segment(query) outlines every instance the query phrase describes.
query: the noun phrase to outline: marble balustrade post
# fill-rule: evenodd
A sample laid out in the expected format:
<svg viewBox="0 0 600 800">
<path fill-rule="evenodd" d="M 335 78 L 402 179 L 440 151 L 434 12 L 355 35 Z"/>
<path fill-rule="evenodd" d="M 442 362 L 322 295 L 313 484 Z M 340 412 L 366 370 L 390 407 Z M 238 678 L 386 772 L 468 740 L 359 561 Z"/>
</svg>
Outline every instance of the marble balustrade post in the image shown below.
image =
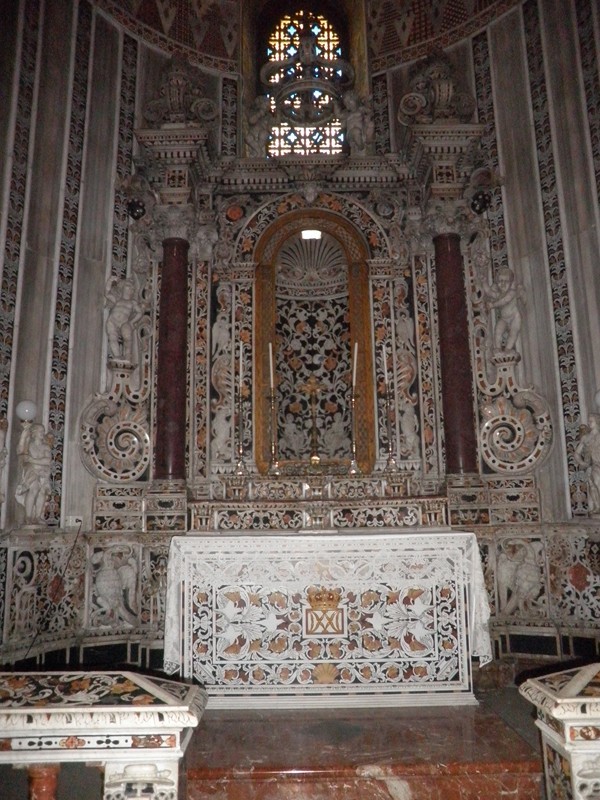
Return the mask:
<svg viewBox="0 0 600 800">
<path fill-rule="evenodd" d="M 173 237 L 163 240 L 163 258 L 161 274 L 157 366 L 157 410 L 154 479 L 159 480 L 185 480 L 186 419 L 187 325 L 188 261 L 189 242 L 185 239 Z"/>
<path fill-rule="evenodd" d="M 478 459 L 476 425 L 474 411 L 474 385 L 469 338 L 467 299 L 462 256 L 460 248 L 460 236 L 456 233 L 442 233 L 434 236 L 435 260 L 439 328 L 443 415 L 447 474 L 472 474 L 478 472 Z"/>
</svg>

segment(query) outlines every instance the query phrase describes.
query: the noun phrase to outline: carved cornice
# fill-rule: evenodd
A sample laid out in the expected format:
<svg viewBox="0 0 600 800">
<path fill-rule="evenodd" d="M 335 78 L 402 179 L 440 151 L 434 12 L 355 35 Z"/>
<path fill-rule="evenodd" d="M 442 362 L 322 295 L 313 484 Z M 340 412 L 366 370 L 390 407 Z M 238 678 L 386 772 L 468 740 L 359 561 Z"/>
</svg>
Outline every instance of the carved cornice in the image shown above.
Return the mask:
<svg viewBox="0 0 600 800">
<path fill-rule="evenodd" d="M 189 202 L 193 186 L 193 168 L 199 160 L 208 161 L 206 152 L 207 130 L 203 127 L 190 125 L 186 126 L 177 125 L 158 129 L 142 129 L 136 131 L 136 137 L 146 153 L 146 160 L 150 162 L 152 169 L 152 187 L 159 195 L 163 203 L 182 205 Z"/>
<path fill-rule="evenodd" d="M 316 196 L 323 189 L 338 191 L 366 191 L 385 188 L 396 189 L 416 182 L 414 164 L 396 153 L 384 156 L 351 157 L 347 156 L 319 156 L 268 158 L 258 159 L 254 158 L 224 159 L 218 164 L 210 167 L 203 176 L 203 182 L 221 194 L 288 192 L 296 190 L 302 193 Z"/>
</svg>

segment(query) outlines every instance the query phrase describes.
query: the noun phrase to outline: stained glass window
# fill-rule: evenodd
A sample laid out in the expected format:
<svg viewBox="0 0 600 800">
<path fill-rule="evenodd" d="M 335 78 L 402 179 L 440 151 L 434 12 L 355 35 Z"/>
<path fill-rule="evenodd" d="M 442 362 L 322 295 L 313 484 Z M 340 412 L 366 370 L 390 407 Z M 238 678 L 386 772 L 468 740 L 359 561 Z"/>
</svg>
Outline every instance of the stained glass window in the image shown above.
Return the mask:
<svg viewBox="0 0 600 800">
<path fill-rule="evenodd" d="M 277 123 L 273 126 L 268 146 L 269 155 L 280 156 L 294 154 L 333 154 L 342 152 L 343 138 L 342 126 L 336 112 L 335 86 L 342 81 L 340 37 L 331 24 L 324 16 L 300 9 L 293 13 L 283 15 L 269 36 L 267 48 L 268 63 L 262 71 L 267 77 L 272 112 L 276 115 Z"/>
</svg>

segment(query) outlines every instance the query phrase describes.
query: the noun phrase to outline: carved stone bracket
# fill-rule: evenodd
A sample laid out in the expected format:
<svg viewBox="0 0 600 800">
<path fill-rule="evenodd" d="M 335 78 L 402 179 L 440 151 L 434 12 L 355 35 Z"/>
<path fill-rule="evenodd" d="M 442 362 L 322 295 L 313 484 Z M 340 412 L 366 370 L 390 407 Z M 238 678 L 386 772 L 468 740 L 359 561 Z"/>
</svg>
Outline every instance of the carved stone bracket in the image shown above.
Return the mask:
<svg viewBox="0 0 600 800">
<path fill-rule="evenodd" d="M 149 325 L 140 327 L 142 334 L 139 338 L 140 362 L 139 366 L 121 361 L 109 361 L 112 374 L 112 382 L 108 393 L 95 395 L 84 409 L 80 419 L 80 444 L 82 459 L 85 466 L 95 477 L 105 481 L 120 483 L 127 483 L 138 480 L 146 475 L 151 457 L 149 410 L 150 368 Z"/>
<path fill-rule="evenodd" d="M 472 322 L 476 383 L 480 419 L 479 442 L 481 458 L 491 471 L 506 475 L 518 475 L 530 472 L 540 466 L 549 455 L 553 440 L 553 425 L 547 400 L 531 386 L 522 386 L 516 375 L 516 368 L 522 358 L 511 343 L 506 347 L 507 340 L 498 336 L 498 321 L 494 332 L 489 311 L 500 307 L 496 289 L 492 294 L 487 284 L 482 288 L 480 272 L 486 259 L 487 247 L 485 237 L 477 237 L 469 247 L 469 258 L 472 307 Z M 510 337 L 508 313 L 514 311 L 505 304 L 505 319 L 501 321 Z"/>
</svg>

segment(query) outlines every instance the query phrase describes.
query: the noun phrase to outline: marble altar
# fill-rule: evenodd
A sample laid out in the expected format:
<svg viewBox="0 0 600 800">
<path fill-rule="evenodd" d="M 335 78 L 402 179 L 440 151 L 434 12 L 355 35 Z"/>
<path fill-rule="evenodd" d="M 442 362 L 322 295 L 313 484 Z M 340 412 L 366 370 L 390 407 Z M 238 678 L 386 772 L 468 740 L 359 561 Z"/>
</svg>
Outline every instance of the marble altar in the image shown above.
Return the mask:
<svg viewBox="0 0 600 800">
<path fill-rule="evenodd" d="M 312 535 L 192 535 L 172 538 L 168 572 L 165 635 L 165 669 L 204 684 L 212 707 L 255 707 L 440 704 L 475 703 L 472 684 L 471 657 L 479 657 L 483 664 L 492 658 L 487 625 L 489 610 L 476 538 L 472 533 L 433 529 L 407 533 L 389 529 L 347 532 L 324 532 Z"/>
</svg>

